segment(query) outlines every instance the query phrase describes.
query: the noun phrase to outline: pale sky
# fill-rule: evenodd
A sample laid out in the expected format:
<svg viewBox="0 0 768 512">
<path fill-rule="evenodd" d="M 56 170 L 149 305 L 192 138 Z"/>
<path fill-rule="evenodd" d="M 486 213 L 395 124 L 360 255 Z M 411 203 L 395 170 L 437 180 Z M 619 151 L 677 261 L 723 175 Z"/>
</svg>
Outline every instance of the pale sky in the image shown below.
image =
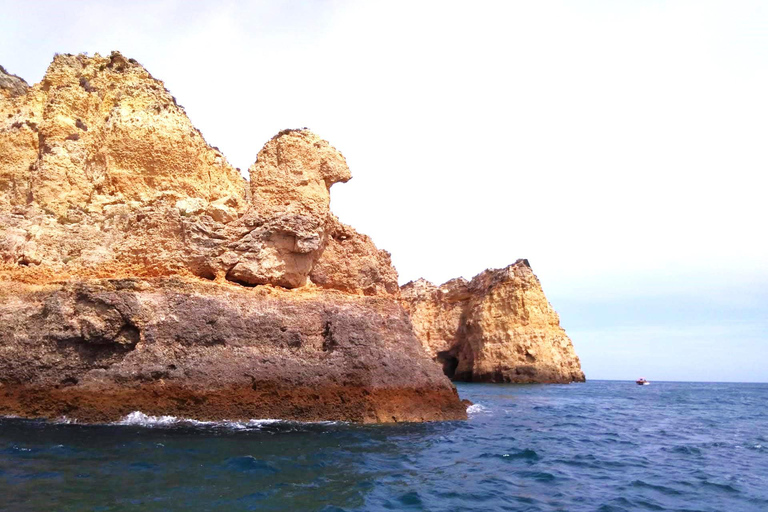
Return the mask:
<svg viewBox="0 0 768 512">
<path fill-rule="evenodd" d="M 566 1 L 229 1 L 0 1 L 0 64 L 33 84 L 41 79 L 54 53 L 122 53 L 139 61 L 174 94 L 205 138 L 245 173 L 263 144 L 282 128 L 307 126 L 345 154 L 354 179 L 332 189 L 332 210 L 391 254 L 402 283 L 422 276 L 437 283 L 528 258 L 576 347 L 588 378 L 679 380 L 768 381 L 768 199 L 768 3 L 761 1 L 570 0 Z"/>
</svg>

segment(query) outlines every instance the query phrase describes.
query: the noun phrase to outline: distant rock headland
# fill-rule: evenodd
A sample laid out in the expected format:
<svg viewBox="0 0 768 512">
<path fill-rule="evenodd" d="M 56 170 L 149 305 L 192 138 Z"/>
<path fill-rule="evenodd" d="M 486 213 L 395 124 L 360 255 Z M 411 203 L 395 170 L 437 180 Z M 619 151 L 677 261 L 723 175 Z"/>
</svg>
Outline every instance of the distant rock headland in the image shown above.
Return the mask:
<svg viewBox="0 0 768 512">
<path fill-rule="evenodd" d="M 409 312 L 416 332 L 429 355 L 442 366 L 446 375 L 458 381 L 528 383 L 560 383 L 585 381 L 585 377 L 571 341 L 560 326 L 558 316 L 545 297 L 539 281 L 532 271 L 527 260 L 521 260 L 505 268 L 486 270 L 469 281 L 460 278 L 449 281 L 438 287 L 422 279 L 408 283 L 402 287 L 402 301 Z"/>
<path fill-rule="evenodd" d="M 446 367 L 457 364 L 453 377 L 473 374 L 478 380 L 527 381 L 511 377 L 504 359 L 509 350 L 518 354 L 518 332 L 537 342 L 525 345 L 538 363 L 517 369 L 532 380 L 557 381 L 555 368 L 565 369 L 563 346 L 570 347 L 572 380 L 581 375 L 569 339 L 555 329 L 557 318 L 538 289 L 543 304 L 525 307 L 527 325 L 549 326 L 540 331 L 512 330 L 523 311 L 512 311 L 511 320 L 492 320 L 509 312 L 491 299 L 500 293 L 517 294 L 490 274 L 467 292 L 474 295 L 460 308 L 476 310 L 471 323 L 455 323 L 469 334 L 463 349 L 430 341 L 426 305 L 443 308 L 442 303 L 415 297 L 410 283 L 401 294 L 389 253 L 377 248 L 370 238 L 341 223 L 330 211 L 330 187 L 351 178 L 345 159 L 333 146 L 306 129 L 282 131 L 264 145 L 245 180 L 191 123 L 172 95 L 138 63 L 114 51 L 110 56 L 56 55 L 41 82 L 33 86 L 0 68 L 0 415 L 53 418 L 64 416 L 84 422 L 113 422 L 136 410 L 207 420 L 266 418 L 376 422 L 450 420 L 466 418 L 465 406 L 434 356 Z M 438 314 L 431 323 L 451 323 Z"/>
</svg>

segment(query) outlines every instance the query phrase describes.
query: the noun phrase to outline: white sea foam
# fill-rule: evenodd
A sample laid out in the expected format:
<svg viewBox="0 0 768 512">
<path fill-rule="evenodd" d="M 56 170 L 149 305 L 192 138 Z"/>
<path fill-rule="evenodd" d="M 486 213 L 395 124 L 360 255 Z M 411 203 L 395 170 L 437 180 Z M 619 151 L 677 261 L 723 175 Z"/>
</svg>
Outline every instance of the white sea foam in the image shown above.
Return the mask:
<svg viewBox="0 0 768 512">
<path fill-rule="evenodd" d="M 471 404 L 467 409 L 468 415 L 491 414 L 491 410 L 481 404 Z"/>
<path fill-rule="evenodd" d="M 181 421 L 177 417 L 168 415 L 160 416 L 153 416 L 145 414 L 139 411 L 134 411 L 126 416 L 115 424 L 122 425 L 153 426 L 164 426 L 177 424 Z"/>
<path fill-rule="evenodd" d="M 276 419 L 253 419 L 246 421 L 234 421 L 230 420 L 214 421 L 203 421 L 187 418 L 181 418 L 169 415 L 157 416 L 148 415 L 140 411 L 134 411 L 117 422 L 113 423 L 114 425 L 151 427 L 185 426 L 223 428 L 234 430 L 247 430 L 258 429 L 267 425 L 283 423 L 286 424 L 316 424 L 327 425 L 334 424 L 337 422 L 299 422 Z"/>
<path fill-rule="evenodd" d="M 107 424 L 121 426 L 139 426 L 148 428 L 182 426 L 208 428 L 219 428 L 233 430 L 256 430 L 271 424 L 283 424 L 287 426 L 316 425 L 325 426 L 345 424 L 347 422 L 337 421 L 328 421 L 306 422 L 277 419 L 253 419 L 245 421 L 224 420 L 220 421 L 204 421 L 168 415 L 155 416 L 146 414 L 140 411 L 133 411 L 118 421 Z M 79 423 L 77 419 L 62 416 L 50 422 L 56 424 L 75 424 L 85 426 L 93 425 Z M 7 419 L 12 420 L 25 418 L 13 415 L 0 415 L 0 419 Z"/>
</svg>

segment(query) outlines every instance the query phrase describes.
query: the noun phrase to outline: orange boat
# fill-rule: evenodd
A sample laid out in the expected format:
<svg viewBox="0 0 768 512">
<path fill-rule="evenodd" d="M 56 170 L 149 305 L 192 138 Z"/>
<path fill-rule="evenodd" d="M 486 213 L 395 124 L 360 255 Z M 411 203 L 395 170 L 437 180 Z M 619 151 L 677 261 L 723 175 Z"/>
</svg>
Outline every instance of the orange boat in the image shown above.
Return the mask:
<svg viewBox="0 0 768 512">
<path fill-rule="evenodd" d="M 637 386 L 638 385 L 650 385 L 650 382 L 643 378 L 641 378 L 636 381 Z"/>
</svg>

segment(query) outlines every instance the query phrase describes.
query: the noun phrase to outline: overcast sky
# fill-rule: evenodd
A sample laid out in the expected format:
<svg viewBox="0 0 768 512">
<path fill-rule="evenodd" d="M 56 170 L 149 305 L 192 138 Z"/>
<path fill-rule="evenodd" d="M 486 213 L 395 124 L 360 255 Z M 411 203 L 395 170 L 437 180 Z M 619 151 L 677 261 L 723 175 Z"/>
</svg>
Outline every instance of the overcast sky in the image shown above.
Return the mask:
<svg viewBox="0 0 768 512">
<path fill-rule="evenodd" d="M 0 64 L 34 84 L 41 79 L 54 53 L 107 53 L 116 49 L 140 62 L 169 88 L 207 139 L 245 172 L 264 143 L 282 128 L 307 126 L 344 153 L 354 180 L 333 187 L 332 210 L 392 254 L 403 283 L 422 276 L 437 283 L 528 258 L 573 340 L 588 378 L 768 381 L 768 178 L 768 2 L 728 1 L 595 0 L 466 2 L 366 1 L 14 1 L 0 0 Z"/>
</svg>

